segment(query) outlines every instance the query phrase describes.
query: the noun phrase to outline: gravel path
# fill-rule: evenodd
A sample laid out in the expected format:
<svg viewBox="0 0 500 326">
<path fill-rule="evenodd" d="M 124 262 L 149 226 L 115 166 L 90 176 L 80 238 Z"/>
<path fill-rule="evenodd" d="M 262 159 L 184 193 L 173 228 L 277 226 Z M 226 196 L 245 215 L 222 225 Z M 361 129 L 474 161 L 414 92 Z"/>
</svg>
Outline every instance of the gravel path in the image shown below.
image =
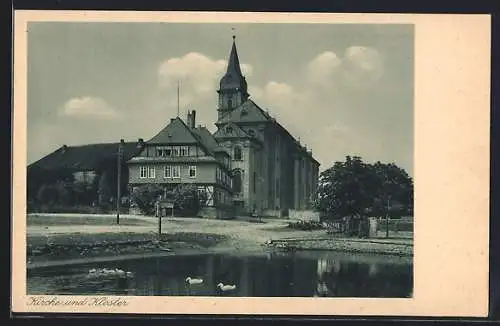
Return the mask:
<svg viewBox="0 0 500 326">
<path fill-rule="evenodd" d="M 289 221 L 281 219 L 264 219 L 262 223 L 246 220 L 217 220 L 194 218 L 178 218 L 164 217 L 162 221 L 162 240 L 174 252 L 190 249 L 199 250 L 208 249 L 221 252 L 258 252 L 270 249 L 263 244 L 272 240 L 273 246 L 278 243 L 278 248 L 291 247 L 297 250 L 305 249 L 312 250 L 316 249 L 364 253 L 382 253 L 400 256 L 412 256 L 413 246 L 411 239 L 348 239 L 326 234 L 325 230 L 304 231 L 287 228 Z M 158 218 L 130 215 L 120 215 L 121 224 L 116 226 L 116 215 L 48 214 L 28 215 L 27 238 L 29 253 L 38 252 L 39 256 L 33 257 L 35 261 L 45 260 L 47 255 L 53 257 L 47 259 L 70 259 L 77 258 L 86 259 L 92 257 L 156 253 L 163 250 L 150 244 L 157 239 Z M 87 221 L 93 224 L 82 224 Z"/>
</svg>

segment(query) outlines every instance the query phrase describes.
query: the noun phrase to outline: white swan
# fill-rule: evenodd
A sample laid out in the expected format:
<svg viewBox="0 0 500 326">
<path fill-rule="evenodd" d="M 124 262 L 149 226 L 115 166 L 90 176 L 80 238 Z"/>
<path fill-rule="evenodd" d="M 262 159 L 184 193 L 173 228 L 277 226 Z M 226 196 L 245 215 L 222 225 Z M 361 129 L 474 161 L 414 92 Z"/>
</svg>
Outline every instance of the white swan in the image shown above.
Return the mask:
<svg viewBox="0 0 500 326">
<path fill-rule="evenodd" d="M 98 269 L 92 268 L 94 269 L 90 269 L 88 273 L 90 277 L 91 276 L 95 277 L 102 276 L 115 276 L 129 278 L 131 278 L 135 275 L 131 272 L 125 271 L 117 268 L 115 269 L 107 269 L 109 268 Z"/>
<path fill-rule="evenodd" d="M 220 290 L 225 292 L 226 291 L 231 291 L 236 289 L 236 285 L 225 285 L 221 283 L 220 282 L 217 286 Z"/>
<path fill-rule="evenodd" d="M 198 278 L 194 278 L 188 277 L 186 278 L 186 282 L 190 284 L 191 285 L 195 284 L 199 284 L 203 283 L 203 280 Z"/>
</svg>

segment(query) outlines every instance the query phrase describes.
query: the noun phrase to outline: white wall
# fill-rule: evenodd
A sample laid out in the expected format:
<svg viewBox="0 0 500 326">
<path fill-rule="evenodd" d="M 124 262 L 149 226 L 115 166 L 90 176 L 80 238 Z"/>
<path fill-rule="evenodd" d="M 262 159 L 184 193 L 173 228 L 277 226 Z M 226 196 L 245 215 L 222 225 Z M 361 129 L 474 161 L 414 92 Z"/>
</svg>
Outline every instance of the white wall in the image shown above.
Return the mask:
<svg viewBox="0 0 500 326">
<path fill-rule="evenodd" d="M 289 219 L 296 220 L 312 221 L 319 222 L 320 220 L 320 213 L 315 211 L 309 210 L 296 210 L 290 209 L 289 212 Z"/>
</svg>

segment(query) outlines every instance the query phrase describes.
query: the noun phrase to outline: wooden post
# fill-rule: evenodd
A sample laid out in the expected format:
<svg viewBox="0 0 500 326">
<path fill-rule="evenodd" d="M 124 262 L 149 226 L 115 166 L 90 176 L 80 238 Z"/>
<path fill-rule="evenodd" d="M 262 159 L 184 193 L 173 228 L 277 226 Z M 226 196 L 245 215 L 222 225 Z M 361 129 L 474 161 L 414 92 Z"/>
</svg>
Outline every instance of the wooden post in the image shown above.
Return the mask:
<svg viewBox="0 0 500 326">
<path fill-rule="evenodd" d="M 120 216 L 121 194 L 121 166 L 123 151 L 123 147 L 124 141 L 125 140 L 121 139 L 119 145 L 117 159 L 117 193 L 116 206 L 117 212 L 116 223 L 118 226 L 119 222 Z"/>
<path fill-rule="evenodd" d="M 158 215 L 158 236 L 159 240 L 161 240 L 162 228 L 162 218 L 161 209 Z"/>
</svg>

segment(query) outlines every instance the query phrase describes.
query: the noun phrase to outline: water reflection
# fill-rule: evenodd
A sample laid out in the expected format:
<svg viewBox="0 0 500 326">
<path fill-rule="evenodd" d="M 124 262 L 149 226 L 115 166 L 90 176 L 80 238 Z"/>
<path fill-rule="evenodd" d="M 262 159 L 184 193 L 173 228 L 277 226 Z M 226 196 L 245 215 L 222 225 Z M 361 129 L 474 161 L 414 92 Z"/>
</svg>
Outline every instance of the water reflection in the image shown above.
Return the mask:
<svg viewBox="0 0 500 326">
<path fill-rule="evenodd" d="M 175 256 L 116 262 L 74 266 L 70 267 L 40 269 L 28 272 L 28 294 L 64 294 L 87 295 L 95 294 L 149 296 L 243 296 L 268 297 L 410 297 L 413 286 L 413 267 L 411 262 L 389 262 L 384 259 L 376 261 L 351 256 L 337 257 L 325 257 L 319 255 L 279 255 L 270 254 L 257 256 L 207 255 Z M 132 279 L 109 278 L 91 279 L 87 278 L 87 271 L 92 268 L 118 268 L 135 273 Z M 217 286 L 218 283 L 237 285 L 233 291 L 222 292 Z M 190 284 L 185 280 L 188 277 L 204 279 L 202 284 Z"/>
</svg>

